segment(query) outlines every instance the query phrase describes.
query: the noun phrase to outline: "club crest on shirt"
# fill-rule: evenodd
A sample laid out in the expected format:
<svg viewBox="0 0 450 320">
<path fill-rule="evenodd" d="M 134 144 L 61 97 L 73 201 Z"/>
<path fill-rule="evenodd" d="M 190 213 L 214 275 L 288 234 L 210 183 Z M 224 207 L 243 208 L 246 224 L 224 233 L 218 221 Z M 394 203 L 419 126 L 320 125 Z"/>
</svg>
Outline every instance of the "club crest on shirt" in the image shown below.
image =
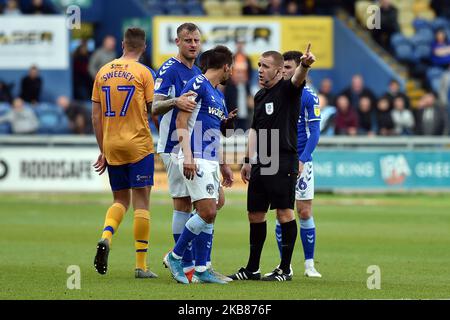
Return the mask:
<svg viewBox="0 0 450 320">
<path fill-rule="evenodd" d="M 267 115 L 269 115 L 273 114 L 274 108 L 273 102 L 269 102 L 271 103 L 266 103 L 265 106 L 265 110 Z"/>
</svg>

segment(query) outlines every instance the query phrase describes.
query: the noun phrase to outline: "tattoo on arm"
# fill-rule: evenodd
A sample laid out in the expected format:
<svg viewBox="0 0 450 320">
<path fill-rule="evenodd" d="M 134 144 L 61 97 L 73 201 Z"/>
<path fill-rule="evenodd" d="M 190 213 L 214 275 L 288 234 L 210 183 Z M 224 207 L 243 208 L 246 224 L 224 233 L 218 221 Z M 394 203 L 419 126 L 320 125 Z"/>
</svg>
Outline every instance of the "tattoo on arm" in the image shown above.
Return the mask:
<svg viewBox="0 0 450 320">
<path fill-rule="evenodd" d="M 171 98 L 165 97 L 161 95 L 155 95 L 154 98 L 152 109 L 152 114 L 155 115 L 162 115 L 168 112 L 173 109 L 176 105 L 176 98 Z"/>
</svg>

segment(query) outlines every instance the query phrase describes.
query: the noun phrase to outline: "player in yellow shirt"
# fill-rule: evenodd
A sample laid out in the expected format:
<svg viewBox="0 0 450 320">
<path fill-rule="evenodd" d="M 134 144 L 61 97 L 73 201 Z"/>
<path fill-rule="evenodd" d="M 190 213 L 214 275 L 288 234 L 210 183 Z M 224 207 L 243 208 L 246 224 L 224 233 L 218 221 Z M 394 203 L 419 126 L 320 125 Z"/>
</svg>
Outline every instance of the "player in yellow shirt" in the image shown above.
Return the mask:
<svg viewBox="0 0 450 320">
<path fill-rule="evenodd" d="M 126 32 L 122 43 L 123 53 L 122 57 L 114 60 L 102 67 L 95 78 L 92 97 L 92 115 L 94 130 L 101 154 L 94 166 L 100 175 L 107 169 L 114 200 L 113 204 L 107 211 L 101 240 L 98 242 L 94 265 L 99 274 L 106 274 L 110 246 L 113 235 L 117 230 L 131 202 L 134 210 L 134 232 L 136 255 L 135 278 L 154 278 L 158 276 L 149 270 L 146 263 L 150 228 L 149 200 L 151 188 L 153 184 L 154 162 L 154 149 L 147 116 L 147 111 L 151 106 L 153 98 L 154 83 L 151 70 L 137 61 L 146 50 L 146 36 L 144 30 L 137 28 L 128 28 Z"/>
</svg>

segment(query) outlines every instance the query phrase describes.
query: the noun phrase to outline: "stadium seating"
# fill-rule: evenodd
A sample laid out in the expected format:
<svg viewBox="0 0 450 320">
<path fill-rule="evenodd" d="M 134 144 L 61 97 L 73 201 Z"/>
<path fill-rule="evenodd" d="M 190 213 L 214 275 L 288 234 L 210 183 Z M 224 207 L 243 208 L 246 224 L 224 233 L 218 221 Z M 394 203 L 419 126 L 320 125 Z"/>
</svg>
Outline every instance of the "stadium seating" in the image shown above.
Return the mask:
<svg viewBox="0 0 450 320">
<path fill-rule="evenodd" d="M 67 118 L 64 112 L 58 106 L 46 103 L 42 103 L 33 108 L 34 109 L 39 121 L 39 126 L 38 133 L 43 134 L 64 134 L 69 133 L 69 123 Z"/>
<path fill-rule="evenodd" d="M 433 91 L 438 92 L 440 85 L 440 80 L 443 73 L 444 72 L 442 68 L 436 67 L 432 67 L 428 69 L 426 73 L 426 77 L 429 84 Z"/>
<path fill-rule="evenodd" d="M 11 126 L 9 122 L 4 122 L 0 123 L 0 134 L 8 134 L 12 133 L 11 128 Z M 0 117 L 4 115 L 11 110 L 11 108 L 9 104 L 7 103 L 0 103 Z"/>
<path fill-rule="evenodd" d="M 149 11 L 151 15 L 192 15 L 196 15 L 200 16 L 205 15 L 205 12 L 201 0 L 168 0 L 164 1 L 152 0 L 142 0 L 142 2 Z"/>
</svg>

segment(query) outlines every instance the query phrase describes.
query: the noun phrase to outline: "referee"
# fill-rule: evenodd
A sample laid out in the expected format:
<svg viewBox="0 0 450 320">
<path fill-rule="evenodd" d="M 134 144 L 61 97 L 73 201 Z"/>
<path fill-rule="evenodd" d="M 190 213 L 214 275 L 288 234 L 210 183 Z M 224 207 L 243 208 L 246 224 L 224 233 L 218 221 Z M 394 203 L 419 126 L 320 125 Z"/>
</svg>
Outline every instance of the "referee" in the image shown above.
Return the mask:
<svg viewBox="0 0 450 320">
<path fill-rule="evenodd" d="M 252 125 L 249 134 L 244 163 L 240 174 L 244 183 L 248 182 L 247 208 L 250 225 L 250 253 L 247 266 L 229 277 L 235 280 L 288 281 L 292 279 L 290 272 L 291 259 L 297 235 L 297 227 L 294 213 L 295 193 L 295 187 L 298 174 L 297 136 L 297 124 L 300 110 L 299 105 L 308 70 L 315 61 L 315 56 L 311 53 L 309 44 L 305 53 L 301 58 L 301 62 L 291 79 L 283 81 L 283 57 L 279 52 L 273 51 L 264 52 L 259 59 L 258 67 L 259 83 L 262 88 L 254 97 L 255 109 Z M 261 254 L 267 233 L 266 214 L 269 208 L 276 211 L 277 218 L 281 225 L 282 241 L 282 255 L 280 264 L 274 271 L 261 278 L 261 273 L 259 269 Z"/>
</svg>

